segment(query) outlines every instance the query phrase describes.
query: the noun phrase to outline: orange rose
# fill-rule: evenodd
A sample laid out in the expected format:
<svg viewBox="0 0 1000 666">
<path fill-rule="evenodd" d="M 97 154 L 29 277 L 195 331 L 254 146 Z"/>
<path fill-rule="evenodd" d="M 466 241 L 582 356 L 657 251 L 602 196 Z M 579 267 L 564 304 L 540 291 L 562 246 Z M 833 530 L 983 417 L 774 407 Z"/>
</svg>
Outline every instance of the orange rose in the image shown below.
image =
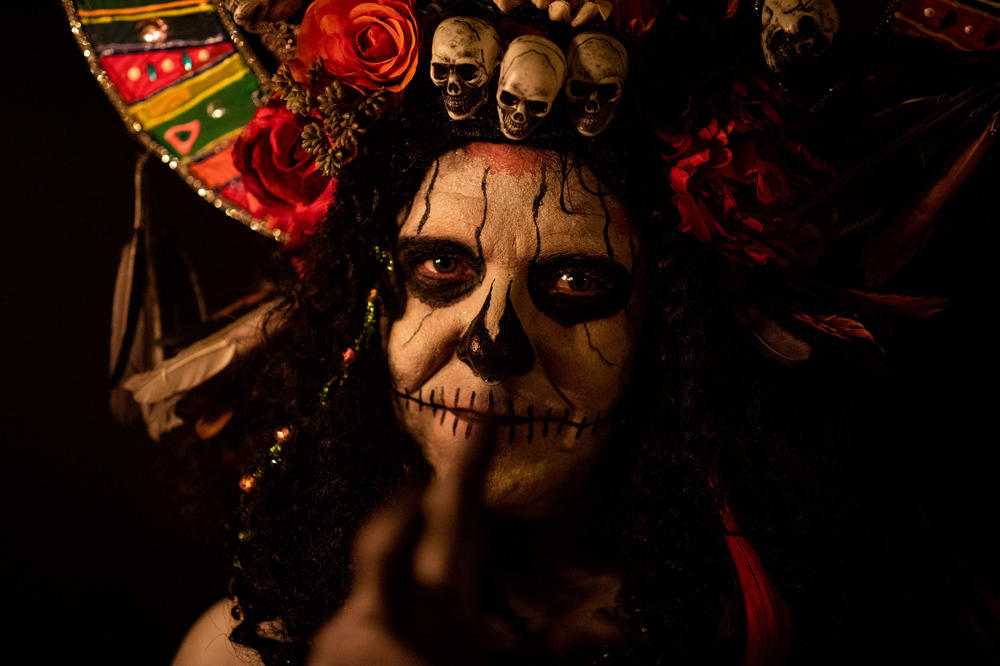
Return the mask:
<svg viewBox="0 0 1000 666">
<path fill-rule="evenodd" d="M 356 2 L 352 0 L 316 0 L 307 9 L 298 36 L 298 57 L 309 65 L 322 56 L 326 69 L 339 80 L 362 91 L 384 89 L 393 92 L 401 91 L 412 80 L 418 64 L 420 36 L 411 1 L 403 0 L 376 0 L 372 2 Z"/>
</svg>

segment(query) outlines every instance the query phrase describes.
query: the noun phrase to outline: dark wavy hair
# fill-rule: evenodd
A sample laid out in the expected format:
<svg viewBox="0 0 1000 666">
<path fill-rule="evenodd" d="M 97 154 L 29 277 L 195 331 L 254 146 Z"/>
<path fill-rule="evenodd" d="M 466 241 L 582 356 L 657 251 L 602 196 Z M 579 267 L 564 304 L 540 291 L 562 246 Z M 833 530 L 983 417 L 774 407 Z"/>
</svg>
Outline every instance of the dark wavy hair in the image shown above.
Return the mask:
<svg viewBox="0 0 1000 666">
<path fill-rule="evenodd" d="M 728 312 L 726 291 L 719 286 L 724 261 L 679 233 L 664 174 L 632 100 L 625 99 L 613 127 L 597 138 L 586 140 L 553 118 L 531 138 L 531 146 L 559 153 L 566 180 L 586 164 L 622 202 L 640 233 L 647 287 L 636 369 L 600 472 L 591 482 L 604 497 L 592 534 L 595 546 L 606 551 L 629 572 L 615 612 L 629 631 L 625 646 L 593 658 L 601 663 L 737 663 L 746 637 L 743 607 L 719 514 L 726 501 L 788 595 L 807 588 L 812 575 L 783 537 L 793 533 L 801 543 L 810 532 L 805 500 L 820 478 L 810 462 L 823 447 L 816 432 L 830 432 L 827 419 L 808 420 L 817 411 L 806 398 L 777 400 L 783 379 L 763 365 Z M 503 141 L 488 107 L 468 121 L 450 123 L 430 82 L 417 82 L 406 90 L 406 99 L 364 137 L 361 154 L 341 173 L 336 204 L 327 219 L 295 259 L 302 275 L 286 266 L 280 278 L 285 297 L 264 347 L 245 365 L 255 387 L 241 408 L 250 470 L 263 470 L 255 489 L 245 494 L 231 531 L 235 565 L 230 589 L 238 622 L 230 638 L 257 651 L 266 664 L 302 663 L 312 634 L 345 601 L 351 579 L 350 546 L 359 525 L 392 494 L 406 476 L 428 472 L 416 445 L 385 415 L 392 412 L 386 361 L 378 335 L 360 352 L 345 378 L 323 397 L 325 387 L 342 372 L 342 354 L 361 333 L 370 290 L 378 289 L 382 311 L 390 318 L 400 311 L 402 297 L 377 253 L 395 249 L 397 215 L 411 200 L 434 158 L 471 141 Z M 288 426 L 292 436 L 273 452 L 275 430 Z M 794 444 L 813 437 L 808 451 Z M 551 114 L 560 119 L 565 110 L 556 105 Z"/>
</svg>

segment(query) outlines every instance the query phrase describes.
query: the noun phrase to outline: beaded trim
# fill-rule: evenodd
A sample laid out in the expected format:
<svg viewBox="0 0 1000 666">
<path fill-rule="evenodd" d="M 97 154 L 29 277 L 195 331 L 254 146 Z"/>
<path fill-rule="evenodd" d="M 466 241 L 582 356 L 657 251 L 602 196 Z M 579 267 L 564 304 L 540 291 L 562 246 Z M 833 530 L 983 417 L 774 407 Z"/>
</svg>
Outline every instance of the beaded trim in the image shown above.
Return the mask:
<svg viewBox="0 0 1000 666">
<path fill-rule="evenodd" d="M 172 170 L 176 171 L 197 195 L 228 216 L 254 231 L 279 242 L 285 242 L 288 235 L 281 231 L 269 229 L 265 221 L 255 218 L 232 201 L 216 193 L 193 174 L 180 158 L 149 136 L 140 122 L 129 113 L 127 105 L 101 64 L 91 43 L 84 30 L 75 6 L 71 0 L 61 0 L 70 26 L 70 30 L 88 63 L 91 72 L 131 133 L 151 154 L 155 155 Z M 245 41 L 234 24 L 223 17 L 223 22 L 233 43 L 241 57 L 259 79 L 262 90 L 267 90 L 270 85 L 270 79 L 256 57 L 252 55 Z"/>
</svg>

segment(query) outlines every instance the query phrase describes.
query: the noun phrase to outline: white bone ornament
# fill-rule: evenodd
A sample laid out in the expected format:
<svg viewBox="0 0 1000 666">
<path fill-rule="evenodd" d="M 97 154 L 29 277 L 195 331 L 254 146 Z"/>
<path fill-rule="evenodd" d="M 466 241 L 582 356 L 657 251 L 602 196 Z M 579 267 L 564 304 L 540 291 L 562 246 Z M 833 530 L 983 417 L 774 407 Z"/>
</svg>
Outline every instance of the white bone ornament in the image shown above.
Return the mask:
<svg viewBox="0 0 1000 666">
<path fill-rule="evenodd" d="M 490 80 L 498 62 L 500 50 L 499 36 L 493 27 L 480 19 L 465 17 L 452 17 L 440 23 L 432 37 L 430 76 L 434 84 L 440 89 L 445 107 L 451 119 L 460 120 L 471 117 L 487 100 Z"/>
<path fill-rule="evenodd" d="M 570 43 L 567 54 L 568 72 L 565 90 L 569 103 L 570 113 L 577 131 L 584 136 L 592 137 L 604 131 L 613 119 L 616 107 L 621 99 L 624 84 L 628 69 L 628 58 L 626 49 L 620 41 L 603 33 L 586 32 L 576 35 Z"/>
<path fill-rule="evenodd" d="M 522 140 L 535 130 L 552 109 L 552 105 L 562 86 L 566 73 L 566 60 L 561 50 L 552 41 L 533 35 L 525 35 L 512 40 L 506 50 L 501 64 L 497 98 L 498 115 L 501 130 L 506 137 L 513 140 Z"/>
<path fill-rule="evenodd" d="M 765 0 L 762 8 L 761 17 L 762 26 L 761 43 L 766 62 L 771 70 L 778 73 L 789 71 L 822 54 L 831 44 L 839 28 L 840 22 L 838 9 L 832 0 Z"/>
</svg>

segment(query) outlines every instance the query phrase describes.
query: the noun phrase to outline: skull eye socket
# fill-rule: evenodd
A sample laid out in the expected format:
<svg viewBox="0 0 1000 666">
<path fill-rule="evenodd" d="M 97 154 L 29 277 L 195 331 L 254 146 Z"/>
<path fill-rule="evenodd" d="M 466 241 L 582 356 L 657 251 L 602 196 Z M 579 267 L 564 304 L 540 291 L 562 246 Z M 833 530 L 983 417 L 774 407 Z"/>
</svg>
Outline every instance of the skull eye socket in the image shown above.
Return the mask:
<svg viewBox="0 0 1000 666">
<path fill-rule="evenodd" d="M 407 290 L 419 300 L 434 307 L 445 306 L 462 298 L 482 282 L 484 271 L 482 260 L 469 248 L 458 242 L 441 239 L 417 237 L 401 239 L 398 252 L 400 265 Z"/>
<path fill-rule="evenodd" d="M 431 63 L 431 75 L 434 80 L 439 81 L 446 79 L 448 76 L 448 68 L 446 65 L 439 63 Z"/>
<path fill-rule="evenodd" d="M 499 98 L 500 103 L 505 106 L 515 106 L 519 101 L 517 97 L 511 93 L 507 91 L 502 91 Z"/>
<path fill-rule="evenodd" d="M 533 100 L 528 100 L 526 103 L 527 111 L 533 115 L 539 115 L 544 114 L 548 110 L 549 106 L 548 102 Z"/>
<path fill-rule="evenodd" d="M 579 80 L 572 80 L 569 85 L 568 94 L 573 97 L 579 98 L 589 95 L 590 89 L 590 85 L 583 81 Z"/>
<path fill-rule="evenodd" d="M 558 323 L 568 325 L 611 317 L 626 305 L 631 292 L 632 280 L 624 266 L 606 257 L 570 255 L 551 258 L 532 266 L 529 273 L 529 290 L 536 307 Z"/>
<path fill-rule="evenodd" d="M 473 64 L 461 64 L 456 67 L 456 71 L 458 75 L 463 81 L 468 82 L 475 80 L 479 74 L 479 68 Z"/>
<path fill-rule="evenodd" d="M 800 19 L 797 24 L 797 29 L 800 34 L 805 37 L 811 37 L 815 35 L 819 32 L 819 25 L 814 17 L 807 15 Z"/>
<path fill-rule="evenodd" d="M 617 84 L 611 83 L 606 84 L 601 84 L 597 86 L 598 97 L 603 101 L 611 101 L 617 98 L 619 94 L 619 88 Z"/>
</svg>

